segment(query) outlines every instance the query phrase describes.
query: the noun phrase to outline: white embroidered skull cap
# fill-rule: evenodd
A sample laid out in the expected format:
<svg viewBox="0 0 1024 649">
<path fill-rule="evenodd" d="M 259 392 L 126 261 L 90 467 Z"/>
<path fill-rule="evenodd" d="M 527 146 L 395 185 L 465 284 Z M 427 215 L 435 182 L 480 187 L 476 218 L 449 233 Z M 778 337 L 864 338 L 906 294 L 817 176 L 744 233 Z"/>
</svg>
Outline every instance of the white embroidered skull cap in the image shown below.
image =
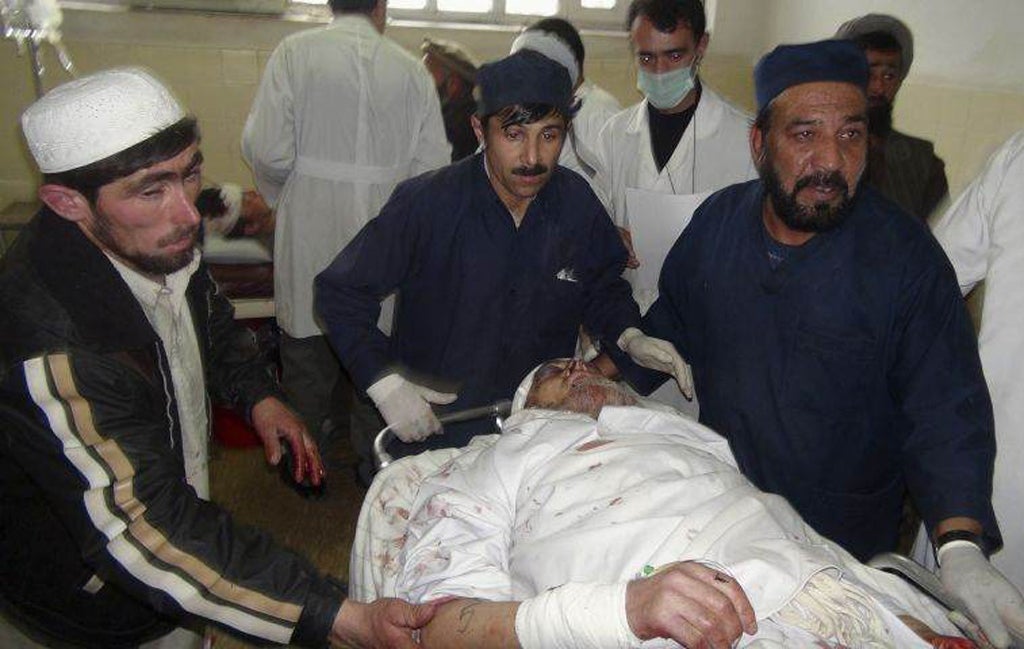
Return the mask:
<svg viewBox="0 0 1024 649">
<path fill-rule="evenodd" d="M 185 117 L 186 113 L 171 91 L 148 72 L 138 68 L 120 68 L 100 72 L 65 83 L 53 89 L 26 109 L 21 118 L 22 128 L 29 148 L 42 173 L 57 173 L 76 169 L 104 159 L 142 142 Z"/>
</svg>

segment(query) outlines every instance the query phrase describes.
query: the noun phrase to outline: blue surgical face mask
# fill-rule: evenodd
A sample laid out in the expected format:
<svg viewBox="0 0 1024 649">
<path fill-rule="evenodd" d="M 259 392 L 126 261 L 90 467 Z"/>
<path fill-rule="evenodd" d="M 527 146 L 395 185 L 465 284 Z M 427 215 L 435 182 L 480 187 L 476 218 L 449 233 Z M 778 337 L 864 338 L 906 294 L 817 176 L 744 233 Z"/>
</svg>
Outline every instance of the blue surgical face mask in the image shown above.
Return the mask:
<svg viewBox="0 0 1024 649">
<path fill-rule="evenodd" d="M 646 97 L 650 104 L 660 110 L 668 110 L 678 105 L 683 99 L 695 86 L 694 65 L 681 67 L 664 73 L 651 73 L 642 69 L 638 69 L 637 87 Z"/>
</svg>

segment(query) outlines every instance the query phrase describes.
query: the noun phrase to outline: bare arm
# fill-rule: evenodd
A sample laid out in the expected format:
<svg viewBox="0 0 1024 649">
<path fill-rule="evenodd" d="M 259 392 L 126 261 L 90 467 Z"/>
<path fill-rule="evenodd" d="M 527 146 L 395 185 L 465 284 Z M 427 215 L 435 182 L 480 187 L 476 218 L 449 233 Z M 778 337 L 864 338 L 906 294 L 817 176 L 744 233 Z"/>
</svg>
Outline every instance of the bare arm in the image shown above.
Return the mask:
<svg viewBox="0 0 1024 649">
<path fill-rule="evenodd" d="M 586 584 L 566 585 L 548 591 L 524 603 L 520 612 L 520 602 L 492 602 L 462 598 L 452 600 L 441 605 L 431 622 L 424 627 L 421 639 L 423 647 L 452 649 L 519 649 L 520 643 L 516 628 L 517 614 L 523 613 L 524 642 L 531 646 L 551 646 L 556 638 L 558 646 L 593 647 L 609 645 L 620 646 L 623 633 L 634 642 L 654 638 L 671 638 L 686 646 L 726 649 L 745 632 L 753 636 L 757 628 L 754 611 L 741 587 L 734 580 L 711 568 L 691 562 L 680 562 L 666 566 L 650 577 L 631 581 L 625 589 L 625 602 L 590 597 Z M 623 606 L 628 628 L 616 630 L 615 625 L 593 627 L 593 621 L 617 618 L 615 608 Z M 545 609 L 537 619 L 528 619 L 539 613 L 528 607 Z M 597 589 L 615 586 L 598 584 Z M 587 604 L 581 605 L 581 594 Z"/>
<path fill-rule="evenodd" d="M 442 604 L 433 619 L 422 631 L 421 644 L 426 648 L 463 649 L 518 649 L 519 645 L 515 630 L 515 619 L 520 602 L 492 602 L 474 599 L 458 598 Z"/>
<path fill-rule="evenodd" d="M 965 530 L 980 535 L 983 533 L 983 527 L 981 523 L 975 519 L 963 516 L 957 516 L 941 520 L 936 525 L 933 536 L 936 538 L 947 532 L 955 530 Z"/>
</svg>

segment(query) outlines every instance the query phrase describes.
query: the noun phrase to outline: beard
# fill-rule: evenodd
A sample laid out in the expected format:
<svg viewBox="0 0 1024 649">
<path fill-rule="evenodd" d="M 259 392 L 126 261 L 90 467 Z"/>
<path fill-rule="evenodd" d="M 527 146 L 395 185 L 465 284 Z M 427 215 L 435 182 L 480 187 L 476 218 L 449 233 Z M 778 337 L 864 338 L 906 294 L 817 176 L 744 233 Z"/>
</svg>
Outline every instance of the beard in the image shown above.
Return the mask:
<svg viewBox="0 0 1024 649">
<path fill-rule="evenodd" d="M 827 173 L 823 172 L 801 177 L 795 184 L 792 192 L 786 193 L 769 157 L 765 162 L 761 171 L 761 177 L 775 213 L 788 228 L 798 232 L 821 233 L 833 230 L 843 223 L 848 215 L 852 204 L 852 199 L 847 182 L 837 171 Z M 841 190 L 841 200 L 837 205 L 821 202 L 808 206 L 799 203 L 797 197 L 800 191 L 808 186 L 822 186 Z"/>
<path fill-rule="evenodd" d="M 870 101 L 868 111 L 868 130 L 870 135 L 885 137 L 892 131 L 892 117 L 893 105 L 883 98 L 878 98 Z"/>
<path fill-rule="evenodd" d="M 617 383 L 601 376 L 587 376 L 576 381 L 560 404 L 559 409 L 588 415 L 596 419 L 604 406 L 623 406 L 636 405 L 636 399 Z"/>
<path fill-rule="evenodd" d="M 198 239 L 199 226 L 182 226 L 157 241 L 157 247 L 169 246 L 189 239 L 193 243 L 183 251 L 161 255 L 153 255 L 127 250 L 116 237 L 106 216 L 97 210 L 95 214 L 94 226 L 91 230 L 94 237 L 110 252 L 143 273 L 149 275 L 166 275 L 182 269 L 191 262 L 195 254 L 195 245 Z"/>
</svg>

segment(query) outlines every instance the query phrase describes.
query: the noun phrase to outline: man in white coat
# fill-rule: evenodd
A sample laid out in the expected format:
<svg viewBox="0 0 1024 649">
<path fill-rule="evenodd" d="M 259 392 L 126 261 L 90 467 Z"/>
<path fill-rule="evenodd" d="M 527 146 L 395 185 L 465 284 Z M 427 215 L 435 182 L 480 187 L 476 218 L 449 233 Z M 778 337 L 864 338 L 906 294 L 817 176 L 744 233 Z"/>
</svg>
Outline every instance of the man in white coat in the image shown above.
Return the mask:
<svg viewBox="0 0 1024 649">
<path fill-rule="evenodd" d="M 637 68 L 637 86 L 646 98 L 607 120 L 599 136 L 599 166 L 596 177 L 596 188 L 631 252 L 630 269 L 652 261 L 642 250 L 637 259 L 630 234 L 631 227 L 642 219 L 658 218 L 653 214 L 638 211 L 630 197 L 649 192 L 695 197 L 687 212 L 677 218 L 688 220 L 701 197 L 729 185 L 757 177 L 747 142 L 751 118 L 724 100 L 698 77 L 698 69 L 710 42 L 702 0 L 632 0 L 627 17 L 631 45 Z M 651 397 L 694 415 L 695 406 L 684 401 L 675 386 L 666 384 Z M 645 287 L 635 270 L 625 272 L 643 313 L 654 301 L 653 287 Z M 678 213 L 682 208 L 670 208 Z"/>
<path fill-rule="evenodd" d="M 1020 503 L 1024 488 L 1024 382 L 1020 367 L 1024 358 L 1024 257 L 1024 135 L 1022 130 L 1016 134 L 993 155 L 986 167 L 945 214 L 934 225 L 934 233 L 953 263 L 962 291 L 965 295 L 984 279 L 985 287 L 979 342 L 982 365 L 992 398 L 997 444 L 993 490 L 993 504 L 1003 536 L 1004 547 L 991 557 L 993 564 L 1019 589 L 1024 589 L 1024 523 Z"/>
<path fill-rule="evenodd" d="M 281 350 L 284 389 L 322 447 L 324 423 L 332 413 L 332 398 L 342 371 L 318 323 L 313 304 L 313 280 L 369 220 L 375 216 L 400 181 L 449 163 L 450 151 L 433 82 L 421 62 L 383 35 L 387 0 L 329 0 L 335 17 L 329 26 L 301 32 L 282 40 L 269 60 L 242 135 L 242 152 L 253 171 L 258 189 L 270 205 L 276 207 L 275 270 L 276 318 L 283 332 Z"/>
</svg>

